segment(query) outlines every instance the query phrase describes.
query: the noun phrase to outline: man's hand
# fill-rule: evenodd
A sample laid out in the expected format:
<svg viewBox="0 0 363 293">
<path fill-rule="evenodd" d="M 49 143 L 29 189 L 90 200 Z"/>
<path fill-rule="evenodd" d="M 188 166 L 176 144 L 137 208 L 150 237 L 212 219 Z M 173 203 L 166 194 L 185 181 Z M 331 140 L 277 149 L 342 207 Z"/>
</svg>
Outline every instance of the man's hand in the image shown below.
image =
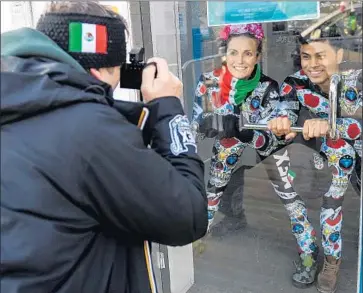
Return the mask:
<svg viewBox="0 0 363 293">
<path fill-rule="evenodd" d="M 312 138 L 316 138 L 323 137 L 327 135 L 330 129 L 329 125 L 327 120 L 319 119 L 310 119 L 305 121 L 303 129 L 303 136 L 305 140 L 309 140 Z"/>
<path fill-rule="evenodd" d="M 148 60 L 147 63 L 155 62 L 157 68 L 151 64 L 143 70 L 141 90 L 142 95 L 145 102 L 149 102 L 155 99 L 168 96 L 180 97 L 182 93 L 182 83 L 174 74 L 170 72 L 166 60 L 159 58 L 155 57 Z M 154 76 L 157 71 L 157 77 Z"/>
<path fill-rule="evenodd" d="M 292 132 L 291 129 L 291 121 L 286 117 L 279 117 L 273 119 L 268 122 L 268 126 L 269 130 L 273 132 L 276 136 L 281 136 L 285 135 L 285 140 L 289 141 L 295 138 L 297 134 L 296 132 Z"/>
</svg>

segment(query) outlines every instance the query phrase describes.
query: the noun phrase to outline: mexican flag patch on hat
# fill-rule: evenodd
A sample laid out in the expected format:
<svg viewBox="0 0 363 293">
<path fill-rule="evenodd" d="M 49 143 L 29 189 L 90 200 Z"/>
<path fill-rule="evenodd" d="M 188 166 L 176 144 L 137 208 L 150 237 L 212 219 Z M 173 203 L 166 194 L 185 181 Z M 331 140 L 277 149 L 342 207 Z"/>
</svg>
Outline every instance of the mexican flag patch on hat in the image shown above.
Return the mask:
<svg viewBox="0 0 363 293">
<path fill-rule="evenodd" d="M 107 54 L 107 47 L 108 39 L 107 28 L 105 25 L 91 24 L 77 22 L 73 22 L 69 24 L 69 52 L 80 53 L 90 53 Z"/>
</svg>

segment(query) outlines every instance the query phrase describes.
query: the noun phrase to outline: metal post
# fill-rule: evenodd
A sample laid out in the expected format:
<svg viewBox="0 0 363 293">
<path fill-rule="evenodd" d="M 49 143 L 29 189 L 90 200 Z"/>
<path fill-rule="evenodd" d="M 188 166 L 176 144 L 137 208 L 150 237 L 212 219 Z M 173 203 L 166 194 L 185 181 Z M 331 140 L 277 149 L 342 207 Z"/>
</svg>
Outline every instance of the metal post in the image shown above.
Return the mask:
<svg viewBox="0 0 363 293">
<path fill-rule="evenodd" d="M 30 15 L 31 27 L 34 28 L 36 24 L 35 25 L 34 16 L 34 11 L 32 1 L 27 1 L 29 6 Z"/>
<path fill-rule="evenodd" d="M 334 139 L 338 139 L 338 134 L 336 126 L 337 106 L 338 93 L 340 81 L 341 79 L 339 74 L 333 74 L 330 80 L 329 102 L 330 108 L 329 118 L 328 119 L 330 128 L 330 132 L 329 134 L 331 139 L 336 140 Z"/>
<path fill-rule="evenodd" d="M 241 128 L 241 130 L 247 129 L 258 130 L 268 130 L 267 124 L 244 124 Z M 292 132 L 302 133 L 303 131 L 303 127 L 292 127 L 290 128 Z"/>
</svg>

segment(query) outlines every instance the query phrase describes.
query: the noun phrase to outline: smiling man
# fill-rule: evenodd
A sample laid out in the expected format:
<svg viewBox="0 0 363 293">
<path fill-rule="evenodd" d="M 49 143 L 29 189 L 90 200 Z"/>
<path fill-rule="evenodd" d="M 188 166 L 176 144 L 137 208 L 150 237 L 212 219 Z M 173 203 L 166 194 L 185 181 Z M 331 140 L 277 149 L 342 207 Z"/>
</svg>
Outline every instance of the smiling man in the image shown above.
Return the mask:
<svg viewBox="0 0 363 293">
<path fill-rule="evenodd" d="M 309 40 L 299 37 L 300 45 L 301 70 L 285 79 L 280 91 L 281 101 L 279 117 L 269 121 L 269 128 L 278 136 L 285 135 L 292 139 L 297 135 L 289 128 L 299 120 L 303 122 L 303 130 L 304 144 L 320 152 L 321 156 L 314 154 L 314 161 L 316 169 L 322 169 L 324 165 L 323 157 L 328 161 L 328 165 L 332 170 L 332 182 L 324 196 L 320 215 L 322 236 L 322 243 L 324 251 L 324 264 L 318 276 L 317 288 L 320 293 L 336 293 L 338 276 L 342 254 L 342 203 L 352 174 L 356 173 L 360 183 L 360 171 L 362 151 L 362 143 L 361 138 L 362 128 L 361 124 L 362 90 L 361 82 L 362 70 L 353 70 L 341 73 L 342 80 L 341 89 L 338 94 L 338 109 L 337 128 L 339 135 L 339 139 L 333 141 L 328 135 L 329 130 L 328 117 L 330 111 L 329 96 L 330 79 L 333 74 L 339 72 L 339 67 L 343 60 L 344 51 L 329 41 L 321 37 L 321 31 Z M 318 267 L 317 260 L 319 250 L 316 239 L 316 232 L 309 221 L 305 204 L 298 194 L 291 188 L 287 189 L 282 186 L 274 186 L 287 210 L 291 221 L 292 231 L 297 241 L 300 257 L 296 265 L 296 271 L 293 275 L 293 285 L 302 288 L 308 287 L 314 283 Z M 277 166 L 280 158 L 274 155 Z M 280 173 L 292 173 L 282 169 Z M 287 198 L 286 194 L 292 195 Z"/>
<path fill-rule="evenodd" d="M 333 74 L 339 71 L 339 64 L 342 63 L 344 53 L 343 49 L 334 47 L 327 41 L 322 40 L 308 43 L 303 41 L 301 38 L 302 45 L 301 46 L 301 61 L 302 69 L 305 73 L 312 83 L 320 87 L 323 92 L 327 93 L 329 92 L 330 78 Z"/>
</svg>

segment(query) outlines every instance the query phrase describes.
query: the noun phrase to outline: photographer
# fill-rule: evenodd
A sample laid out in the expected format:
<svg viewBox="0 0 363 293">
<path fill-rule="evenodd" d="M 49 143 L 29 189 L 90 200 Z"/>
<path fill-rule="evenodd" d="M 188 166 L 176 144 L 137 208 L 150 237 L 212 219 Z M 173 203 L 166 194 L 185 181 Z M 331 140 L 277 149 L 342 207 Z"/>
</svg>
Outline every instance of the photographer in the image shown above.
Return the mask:
<svg viewBox="0 0 363 293">
<path fill-rule="evenodd" d="M 11 293 L 41 293 L 45 292 L 90 293 L 118 292 L 123 293 L 141 293 L 156 292 L 150 260 L 148 241 L 174 246 L 188 244 L 204 236 L 207 228 L 207 204 L 204 182 L 204 166 L 196 152 L 196 147 L 179 98 L 183 85 L 168 69 L 167 63 L 163 59 L 153 58 L 148 62 L 156 62 L 143 71 L 141 91 L 150 113 L 147 127 L 150 141 L 145 143 L 145 134 L 133 123 L 141 115 L 140 104 L 120 103 L 115 110 L 112 91 L 120 81 L 120 67 L 126 60 L 125 22 L 119 16 L 96 2 L 79 2 L 52 2 L 34 30 L 25 28 L 3 34 L 1 40 L 1 240 L 1 291 Z"/>
</svg>

